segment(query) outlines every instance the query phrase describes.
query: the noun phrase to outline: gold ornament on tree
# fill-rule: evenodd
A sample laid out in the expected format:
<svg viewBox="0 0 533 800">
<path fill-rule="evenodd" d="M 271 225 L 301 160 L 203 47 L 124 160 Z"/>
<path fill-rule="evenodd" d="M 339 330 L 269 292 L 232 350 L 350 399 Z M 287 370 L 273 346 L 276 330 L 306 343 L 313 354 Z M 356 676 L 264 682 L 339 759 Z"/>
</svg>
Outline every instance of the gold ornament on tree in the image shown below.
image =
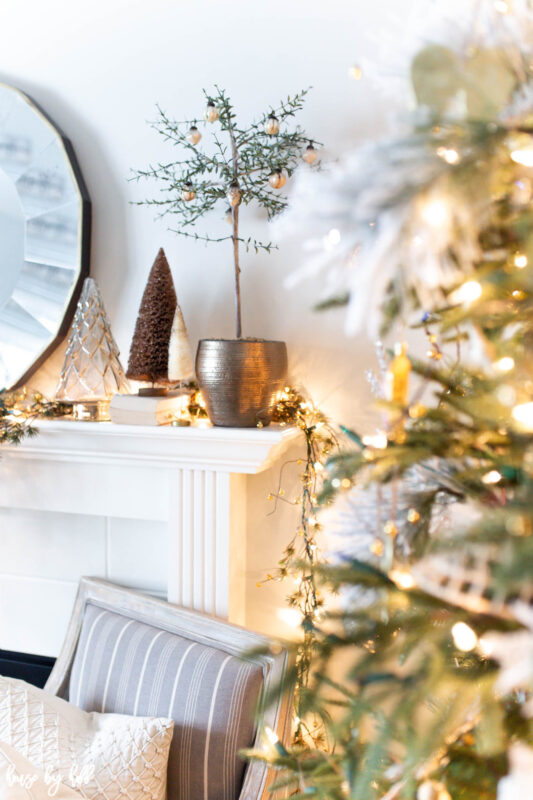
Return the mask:
<svg viewBox="0 0 533 800">
<path fill-rule="evenodd" d="M 316 160 L 318 156 L 317 152 L 311 141 L 303 153 L 302 158 L 307 164 L 313 164 Z"/>
<path fill-rule="evenodd" d="M 241 193 L 238 184 L 234 182 L 230 186 L 226 194 L 226 197 L 231 207 L 235 207 L 240 204 L 241 198 Z"/>
<path fill-rule="evenodd" d="M 275 135 L 279 133 L 279 122 L 275 115 L 270 115 L 267 119 L 264 126 L 265 133 L 270 136 Z"/>
<path fill-rule="evenodd" d="M 190 182 L 186 182 L 183 186 L 181 194 L 181 197 L 184 202 L 189 202 L 195 198 L 195 192 Z"/>
<path fill-rule="evenodd" d="M 79 419 L 104 420 L 109 419 L 108 413 L 110 398 L 114 393 L 128 393 L 129 387 L 119 357 L 119 351 L 112 334 L 110 325 L 97 284 L 92 278 L 86 278 L 72 325 L 56 395 L 58 401 L 72 403 L 74 416 Z"/>
<path fill-rule="evenodd" d="M 204 116 L 206 122 L 212 123 L 218 120 L 219 116 L 218 110 L 213 102 L 209 101 L 207 104 Z"/>
<path fill-rule="evenodd" d="M 281 189 L 285 184 L 287 179 L 284 173 L 280 170 L 277 170 L 270 175 L 268 180 L 271 187 L 275 189 Z"/>
<path fill-rule="evenodd" d="M 387 401 L 403 407 L 407 406 L 408 402 L 409 386 L 409 378 L 411 370 L 411 363 L 407 355 L 407 343 L 396 343 L 394 351 L 395 355 L 387 369 L 385 379 L 385 398 Z"/>
<path fill-rule="evenodd" d="M 192 125 L 189 130 L 187 136 L 187 140 L 193 145 L 198 144 L 202 137 L 201 133 L 195 125 Z"/>
<path fill-rule="evenodd" d="M 388 410 L 389 429 L 388 438 L 401 444 L 405 436 L 405 422 L 404 413 L 408 405 L 409 391 L 409 380 L 411 369 L 411 363 L 407 355 L 407 343 L 396 343 L 394 351 L 394 357 L 389 364 L 385 373 L 385 399 L 393 406 Z"/>
</svg>

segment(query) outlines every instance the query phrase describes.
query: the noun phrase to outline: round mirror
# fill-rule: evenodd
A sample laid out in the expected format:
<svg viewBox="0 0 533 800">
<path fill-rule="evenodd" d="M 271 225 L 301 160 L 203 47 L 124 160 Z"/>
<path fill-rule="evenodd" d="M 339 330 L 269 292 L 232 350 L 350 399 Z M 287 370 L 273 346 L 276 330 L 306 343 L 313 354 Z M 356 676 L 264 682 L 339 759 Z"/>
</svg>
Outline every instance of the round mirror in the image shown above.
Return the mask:
<svg viewBox="0 0 533 800">
<path fill-rule="evenodd" d="M 45 359 L 68 330 L 83 281 L 89 270 L 90 226 L 90 201 L 71 144 L 38 106 L 27 95 L 0 82 L 0 389 L 20 387 Z"/>
</svg>

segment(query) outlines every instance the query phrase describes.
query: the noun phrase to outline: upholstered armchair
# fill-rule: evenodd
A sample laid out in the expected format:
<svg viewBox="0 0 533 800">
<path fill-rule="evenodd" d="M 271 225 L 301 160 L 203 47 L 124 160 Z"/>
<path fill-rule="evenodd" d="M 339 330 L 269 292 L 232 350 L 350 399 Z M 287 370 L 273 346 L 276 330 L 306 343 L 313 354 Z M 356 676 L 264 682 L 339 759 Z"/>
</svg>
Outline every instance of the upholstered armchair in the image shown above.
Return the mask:
<svg viewBox="0 0 533 800">
<path fill-rule="evenodd" d="M 286 742 L 290 725 L 289 698 L 281 696 L 263 712 L 258 725 L 256 713 L 263 692 L 272 690 L 286 674 L 290 658 L 284 647 L 244 661 L 241 654 L 267 644 L 263 637 L 231 624 L 95 579 L 82 579 L 70 624 L 62 650 L 45 688 L 88 711 L 171 717 L 175 723 L 168 768 L 168 800 L 259 800 L 270 795 L 268 788 L 274 778 L 262 762 L 246 763 L 238 754 L 240 749 L 258 744 L 262 726 L 269 725 Z"/>
</svg>

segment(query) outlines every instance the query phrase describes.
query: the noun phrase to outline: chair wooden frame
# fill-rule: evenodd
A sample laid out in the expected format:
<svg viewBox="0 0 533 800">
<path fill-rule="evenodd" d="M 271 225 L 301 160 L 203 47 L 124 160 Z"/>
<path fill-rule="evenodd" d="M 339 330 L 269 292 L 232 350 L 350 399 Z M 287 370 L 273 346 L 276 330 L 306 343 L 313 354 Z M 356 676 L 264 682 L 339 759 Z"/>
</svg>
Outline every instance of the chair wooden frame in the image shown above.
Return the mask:
<svg viewBox="0 0 533 800">
<path fill-rule="evenodd" d="M 62 697 L 67 695 L 71 670 L 78 643 L 87 602 L 135 620 L 217 649 L 238 657 L 245 653 L 267 646 L 271 643 L 265 637 L 240 627 L 200 613 L 171 604 L 159 599 L 94 578 L 81 578 L 70 622 L 62 648 L 45 688 L 49 693 Z M 286 692 L 260 711 L 258 722 L 255 747 L 261 747 L 264 726 L 269 726 L 285 744 L 290 739 L 291 719 L 291 692 Z M 270 696 L 287 675 L 292 662 L 287 648 L 280 645 L 263 654 L 254 656 L 252 660 L 261 665 L 264 678 L 264 693 Z M 266 800 L 271 794 L 268 787 L 276 777 L 265 763 L 252 761 L 247 766 L 239 800 Z"/>
</svg>

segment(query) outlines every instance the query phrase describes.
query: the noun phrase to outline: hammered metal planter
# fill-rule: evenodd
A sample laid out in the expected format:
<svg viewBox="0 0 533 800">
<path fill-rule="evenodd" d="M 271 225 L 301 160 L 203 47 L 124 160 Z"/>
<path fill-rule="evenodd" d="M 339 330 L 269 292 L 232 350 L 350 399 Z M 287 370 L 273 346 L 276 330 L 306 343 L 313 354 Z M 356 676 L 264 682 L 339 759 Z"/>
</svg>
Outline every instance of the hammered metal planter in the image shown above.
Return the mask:
<svg viewBox="0 0 533 800">
<path fill-rule="evenodd" d="M 227 427 L 255 427 L 259 422 L 266 426 L 270 423 L 278 391 L 284 387 L 287 373 L 287 350 L 284 342 L 255 339 L 229 340 L 207 339 L 199 342 L 196 360 L 196 374 L 211 422 L 216 426 Z"/>
</svg>

